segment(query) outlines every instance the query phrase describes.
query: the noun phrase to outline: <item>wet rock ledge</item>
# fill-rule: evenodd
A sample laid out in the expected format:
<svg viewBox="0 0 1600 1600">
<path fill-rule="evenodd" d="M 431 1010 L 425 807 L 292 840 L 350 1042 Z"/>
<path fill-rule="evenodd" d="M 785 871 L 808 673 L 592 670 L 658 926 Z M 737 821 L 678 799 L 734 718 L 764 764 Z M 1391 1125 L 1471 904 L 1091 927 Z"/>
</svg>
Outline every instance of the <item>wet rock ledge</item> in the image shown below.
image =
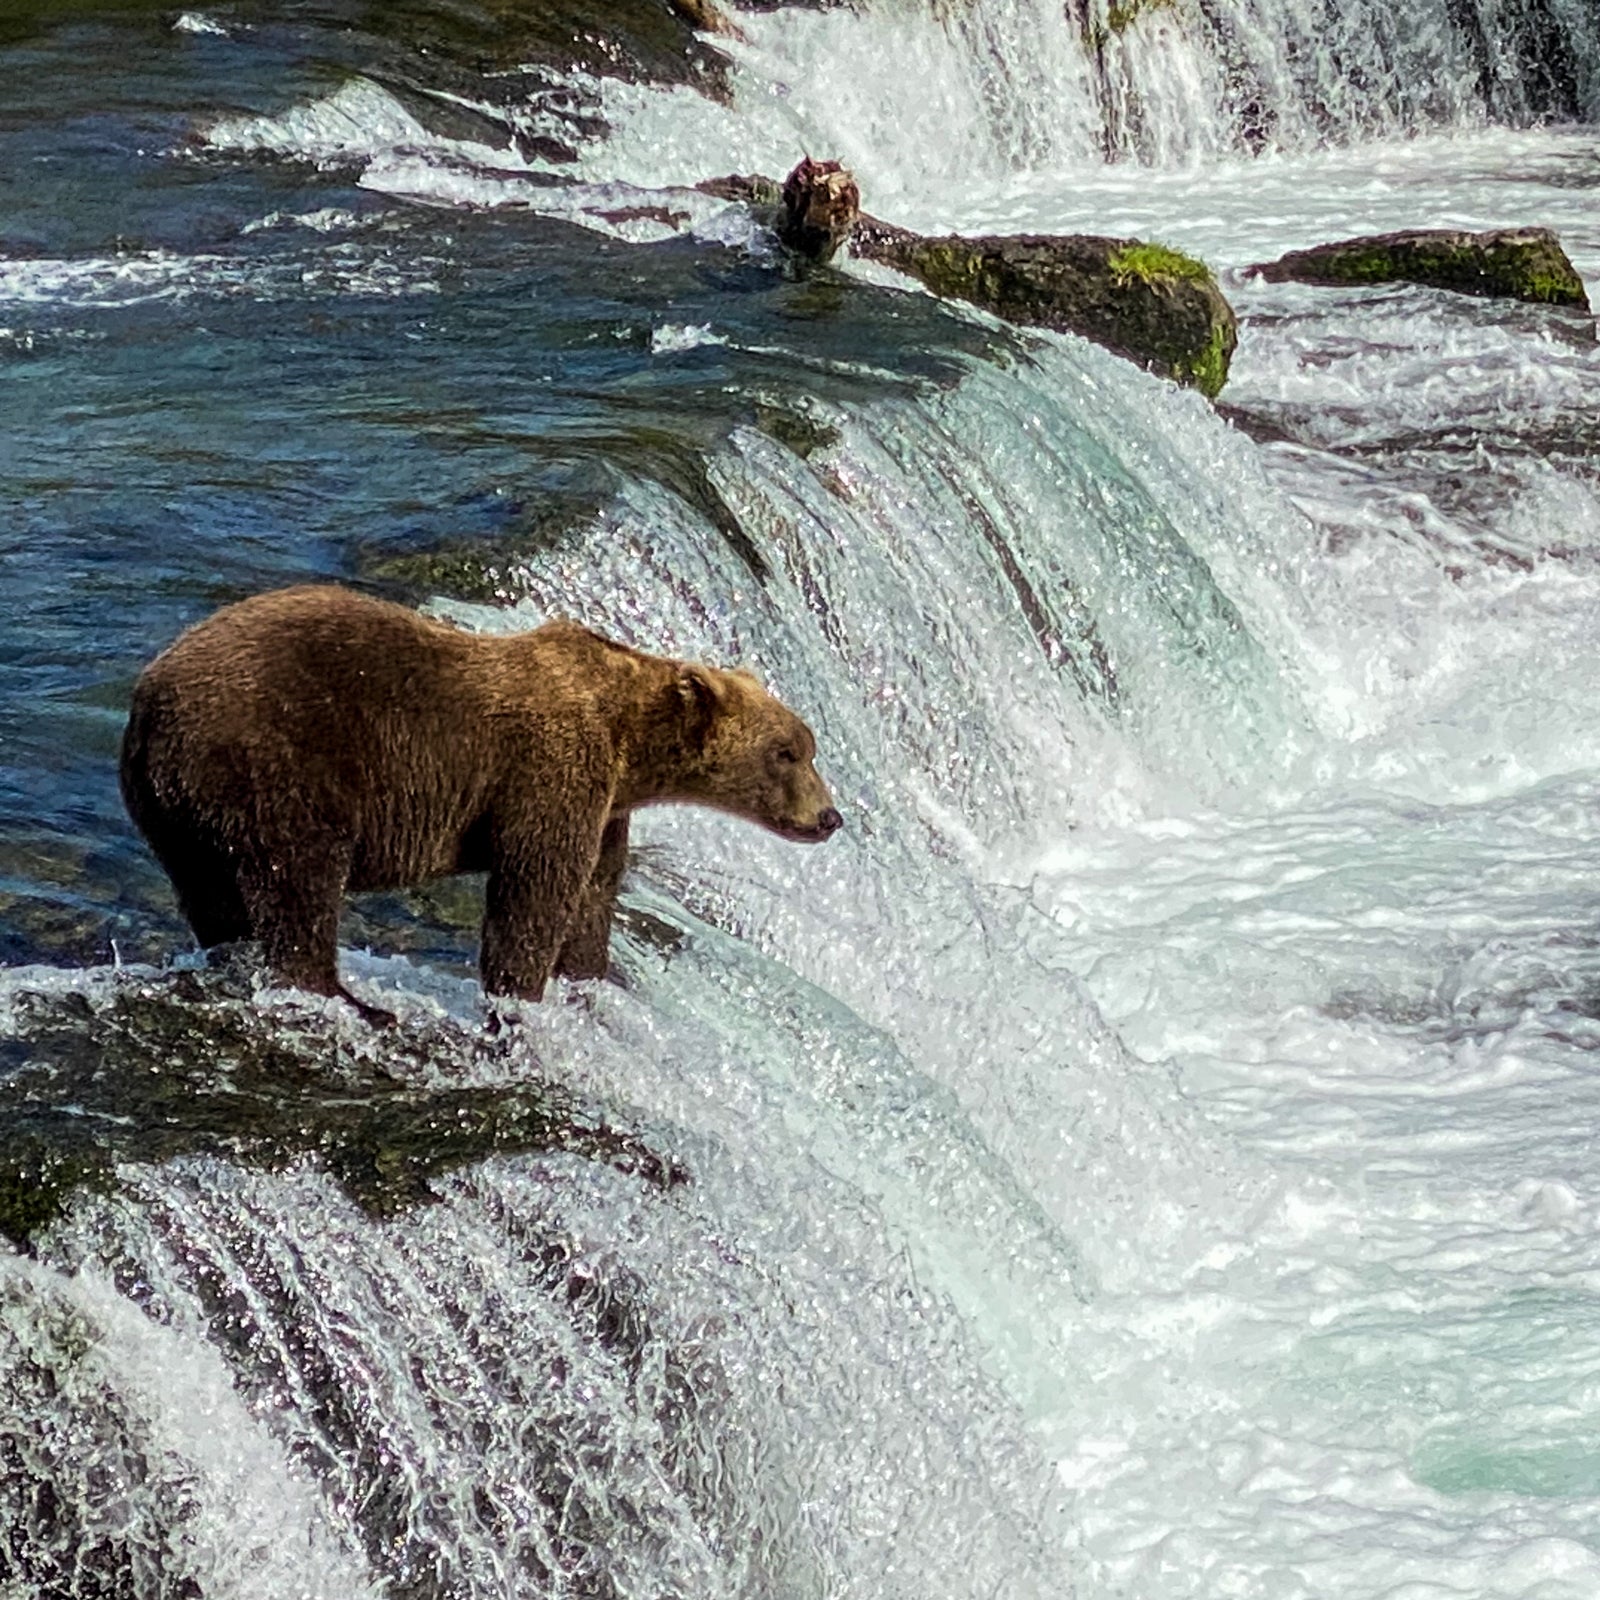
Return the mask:
<svg viewBox="0 0 1600 1600">
<path fill-rule="evenodd" d="M 0 1118 L 7 1132 L 0 1150 L 0 1236 L 20 1250 L 62 1213 L 77 1190 L 112 1191 L 123 1163 L 153 1166 L 196 1154 L 271 1172 L 305 1160 L 323 1169 L 369 1214 L 387 1216 L 435 1198 L 430 1180 L 497 1155 L 563 1152 L 580 1156 L 669 1189 L 689 1175 L 633 1132 L 616 1129 L 549 1082 L 447 1085 L 418 1081 L 443 1066 L 469 1078 L 504 1047 L 504 1040 L 441 1020 L 380 1036 L 378 1060 L 354 1057 L 335 1020 L 309 1015 L 291 1025 L 256 1008 L 247 977 L 226 971 L 120 977 L 99 992 L 19 993 L 0 1026 Z"/>
<path fill-rule="evenodd" d="M 861 212 L 859 188 L 851 174 L 838 163 L 806 159 L 781 183 L 761 175 L 736 175 L 699 184 L 701 191 L 743 202 L 768 215 L 779 240 L 800 257 L 824 263 L 846 244 L 854 257 L 882 264 L 915 278 L 937 295 L 963 300 L 1016 324 L 1078 334 L 1157 374 L 1215 397 L 1225 382 L 1237 341 L 1236 316 L 1206 264 L 1161 245 L 1132 239 L 1082 235 L 924 236 Z"/>
<path fill-rule="evenodd" d="M 1586 289 L 1554 233 L 1544 227 L 1476 232 L 1445 230 L 1414 230 L 1352 239 L 1288 253 L 1277 260 L 1247 269 L 1270 282 L 1296 281 L 1319 286 L 1357 286 L 1391 282 L 1411 282 L 1480 297 L 1497 297 L 1590 310 Z"/>
</svg>

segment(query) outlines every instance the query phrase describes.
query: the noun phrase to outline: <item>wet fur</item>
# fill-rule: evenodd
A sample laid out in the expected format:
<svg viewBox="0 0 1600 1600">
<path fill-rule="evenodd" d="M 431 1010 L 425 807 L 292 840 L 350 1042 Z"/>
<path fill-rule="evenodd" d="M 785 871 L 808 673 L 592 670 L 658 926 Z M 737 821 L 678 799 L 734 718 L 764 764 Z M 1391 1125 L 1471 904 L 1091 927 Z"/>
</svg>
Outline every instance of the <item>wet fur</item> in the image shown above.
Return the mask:
<svg viewBox="0 0 1600 1600">
<path fill-rule="evenodd" d="M 815 742 L 807 726 L 748 675 L 644 654 L 564 620 L 515 636 L 474 635 L 338 587 L 283 590 L 226 608 L 193 628 L 148 666 L 136 684 L 122 754 L 122 790 L 130 813 L 171 878 L 181 907 L 203 947 L 256 937 L 282 982 L 337 995 L 336 932 L 345 892 L 403 887 L 457 871 L 489 873 L 479 964 L 488 991 L 539 999 L 550 975 L 603 975 L 617 887 L 626 861 L 629 815 L 642 804 L 699 803 L 730 811 L 797 840 L 822 840 L 838 826 L 838 815 L 813 765 Z"/>
</svg>

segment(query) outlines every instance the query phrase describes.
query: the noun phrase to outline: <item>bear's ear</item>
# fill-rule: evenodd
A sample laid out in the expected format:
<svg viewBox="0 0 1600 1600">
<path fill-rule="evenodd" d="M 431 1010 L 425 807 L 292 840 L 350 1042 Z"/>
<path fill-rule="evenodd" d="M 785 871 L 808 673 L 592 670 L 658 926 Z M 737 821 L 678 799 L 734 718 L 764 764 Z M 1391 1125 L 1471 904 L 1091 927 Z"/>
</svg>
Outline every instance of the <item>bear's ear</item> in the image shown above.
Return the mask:
<svg viewBox="0 0 1600 1600">
<path fill-rule="evenodd" d="M 696 665 L 688 665 L 683 668 L 677 679 L 676 690 L 683 712 L 687 729 L 695 743 L 703 742 L 716 718 L 726 693 L 714 674 Z"/>
</svg>

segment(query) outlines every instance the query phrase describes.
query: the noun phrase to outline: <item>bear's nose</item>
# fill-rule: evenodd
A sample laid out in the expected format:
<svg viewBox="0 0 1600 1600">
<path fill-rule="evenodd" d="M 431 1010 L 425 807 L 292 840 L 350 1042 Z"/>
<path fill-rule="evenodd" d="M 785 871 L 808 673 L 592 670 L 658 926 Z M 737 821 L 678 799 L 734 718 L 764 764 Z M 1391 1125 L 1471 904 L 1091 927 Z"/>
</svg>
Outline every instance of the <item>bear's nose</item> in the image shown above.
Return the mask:
<svg viewBox="0 0 1600 1600">
<path fill-rule="evenodd" d="M 823 810 L 819 815 L 817 826 L 824 835 L 830 835 L 843 826 L 843 818 L 839 811 L 832 806 Z"/>
</svg>

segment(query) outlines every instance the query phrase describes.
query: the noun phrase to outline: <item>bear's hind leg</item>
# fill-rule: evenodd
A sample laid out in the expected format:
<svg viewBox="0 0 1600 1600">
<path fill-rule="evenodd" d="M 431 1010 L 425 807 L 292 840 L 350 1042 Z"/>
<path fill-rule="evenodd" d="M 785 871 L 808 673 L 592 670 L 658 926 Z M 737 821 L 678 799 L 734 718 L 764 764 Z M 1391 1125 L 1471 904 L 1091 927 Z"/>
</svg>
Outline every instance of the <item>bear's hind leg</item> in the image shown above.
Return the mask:
<svg viewBox="0 0 1600 1600">
<path fill-rule="evenodd" d="M 343 844 L 278 853 L 264 852 L 239 874 L 254 934 L 262 943 L 269 967 L 282 985 L 345 1000 L 372 1026 L 387 1026 L 396 1022 L 395 1014 L 357 998 L 339 981 L 337 959 L 337 929 L 350 867 L 352 850 Z"/>
<path fill-rule="evenodd" d="M 350 862 L 349 847 L 306 842 L 292 849 L 259 849 L 241 866 L 239 880 L 253 935 L 261 941 L 268 964 L 282 984 L 329 996 L 342 994 L 337 967 L 337 928 Z"/>
<path fill-rule="evenodd" d="M 226 882 L 200 896 L 179 892 L 179 903 L 201 949 L 206 950 L 246 940 L 252 935 L 243 902 L 234 883 Z"/>
<path fill-rule="evenodd" d="M 202 950 L 247 939 L 253 934 L 248 912 L 239 888 L 235 862 L 226 852 L 192 838 L 164 834 L 150 837 L 151 848 L 170 879 L 180 909 Z"/>
<path fill-rule="evenodd" d="M 240 868 L 239 883 L 250 926 L 250 936 L 260 940 L 269 969 L 281 985 L 347 1001 L 373 1027 L 394 1024 L 395 1014 L 357 998 L 338 980 L 337 931 L 352 858 L 351 847 L 341 843 L 306 842 L 294 850 L 257 848 Z"/>
</svg>

